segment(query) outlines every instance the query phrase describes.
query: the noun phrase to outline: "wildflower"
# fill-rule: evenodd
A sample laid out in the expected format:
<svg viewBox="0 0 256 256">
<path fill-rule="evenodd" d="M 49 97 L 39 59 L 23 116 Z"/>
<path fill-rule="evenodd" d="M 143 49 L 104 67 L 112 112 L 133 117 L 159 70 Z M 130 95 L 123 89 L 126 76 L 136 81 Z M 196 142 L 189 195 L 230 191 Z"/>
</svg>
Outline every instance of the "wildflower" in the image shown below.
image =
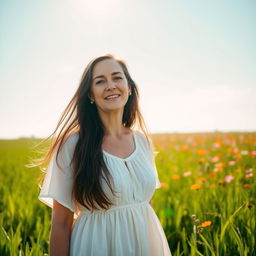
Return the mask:
<svg viewBox="0 0 256 256">
<path fill-rule="evenodd" d="M 160 186 L 166 188 L 170 187 L 169 186 L 169 184 L 165 182 L 160 183 Z"/>
<path fill-rule="evenodd" d="M 180 176 L 176 174 L 174 174 L 173 176 L 172 174 L 172 179 L 175 180 L 181 179 L 180 178 Z"/>
<path fill-rule="evenodd" d="M 241 171 L 241 169 L 236 169 L 235 172 L 240 173 Z"/>
<path fill-rule="evenodd" d="M 206 154 L 206 150 L 204 149 L 198 149 L 197 154 L 200 155 L 205 155 Z"/>
<path fill-rule="evenodd" d="M 219 157 L 217 156 L 216 156 L 212 158 L 211 159 L 212 162 L 216 162 L 219 161 Z"/>
<path fill-rule="evenodd" d="M 187 149 L 187 145 L 183 144 L 182 146 L 181 144 L 181 149 L 182 151 L 186 151 Z"/>
<path fill-rule="evenodd" d="M 249 178 L 253 177 L 253 173 L 250 173 L 244 176 L 247 178 Z"/>
<path fill-rule="evenodd" d="M 238 153 L 239 151 L 239 149 L 238 148 L 234 148 L 234 153 Z"/>
<path fill-rule="evenodd" d="M 228 154 L 229 153 L 233 152 L 233 147 L 232 149 L 231 147 L 227 149 Z"/>
<path fill-rule="evenodd" d="M 221 163 L 217 163 L 216 162 L 215 167 L 219 167 L 220 168 L 225 166 L 225 163 L 219 162 Z"/>
<path fill-rule="evenodd" d="M 249 170 L 245 170 L 246 173 L 251 173 L 253 171 L 252 168 L 247 169 Z"/>
<path fill-rule="evenodd" d="M 231 165 L 235 165 L 237 163 L 234 161 L 229 161 L 228 164 Z"/>
<path fill-rule="evenodd" d="M 242 150 L 241 153 L 241 155 L 248 155 L 248 151 L 246 150 Z"/>
<path fill-rule="evenodd" d="M 251 151 L 251 155 L 252 155 L 256 156 L 256 151 Z"/>
<path fill-rule="evenodd" d="M 210 177 L 213 179 L 216 175 L 215 173 L 210 173 Z"/>
<path fill-rule="evenodd" d="M 212 222 L 210 221 L 206 221 L 202 223 L 201 226 L 202 227 L 204 228 L 207 227 L 211 226 Z"/>
<path fill-rule="evenodd" d="M 191 172 L 189 170 L 188 172 L 184 172 L 183 175 L 184 176 L 186 177 L 187 176 L 191 175 Z"/>
<path fill-rule="evenodd" d="M 212 145 L 216 148 L 220 148 L 221 146 L 221 142 L 219 141 L 217 141 Z"/>
<path fill-rule="evenodd" d="M 223 168 L 221 167 L 217 167 L 212 170 L 215 172 L 219 172 L 223 171 Z"/>
<path fill-rule="evenodd" d="M 248 188 L 252 186 L 249 184 L 243 184 L 243 187 Z"/>
<path fill-rule="evenodd" d="M 234 178 L 235 177 L 231 175 L 227 175 L 224 179 L 226 183 L 230 183 Z"/>
<path fill-rule="evenodd" d="M 197 190 L 201 188 L 201 185 L 199 184 L 193 184 L 191 187 L 192 190 Z"/>
<path fill-rule="evenodd" d="M 206 178 L 205 177 L 201 177 L 198 179 L 202 182 L 205 182 L 206 180 Z"/>
</svg>

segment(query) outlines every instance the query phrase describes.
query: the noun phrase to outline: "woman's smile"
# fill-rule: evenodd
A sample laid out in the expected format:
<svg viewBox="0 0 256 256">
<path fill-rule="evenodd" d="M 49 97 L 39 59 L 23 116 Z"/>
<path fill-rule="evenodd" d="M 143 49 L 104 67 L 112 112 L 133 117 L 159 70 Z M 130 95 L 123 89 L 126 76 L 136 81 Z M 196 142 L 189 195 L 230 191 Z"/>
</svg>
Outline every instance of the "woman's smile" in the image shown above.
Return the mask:
<svg viewBox="0 0 256 256">
<path fill-rule="evenodd" d="M 110 95 L 104 98 L 105 100 L 110 101 L 114 101 L 121 96 L 119 95 L 121 94 L 113 94 L 111 95 Z"/>
</svg>

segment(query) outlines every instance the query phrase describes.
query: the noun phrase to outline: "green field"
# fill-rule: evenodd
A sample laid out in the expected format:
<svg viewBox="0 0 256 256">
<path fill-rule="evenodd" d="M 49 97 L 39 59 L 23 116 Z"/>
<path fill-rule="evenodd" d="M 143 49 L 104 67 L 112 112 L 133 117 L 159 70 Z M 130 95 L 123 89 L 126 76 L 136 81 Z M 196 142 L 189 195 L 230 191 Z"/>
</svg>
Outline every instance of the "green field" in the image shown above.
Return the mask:
<svg viewBox="0 0 256 256">
<path fill-rule="evenodd" d="M 224 256 L 247 255 L 256 255 L 255 243 L 256 239 L 256 214 L 255 205 L 256 192 L 255 181 L 256 159 L 256 133 L 207 133 L 203 134 L 163 134 L 153 135 L 153 140 L 157 153 L 156 162 L 162 187 L 156 190 L 153 199 L 153 205 L 164 229 L 173 255 L 219 255 Z M 0 140 L 0 224 L 1 228 L 0 245 L 0 255 L 48 255 L 51 209 L 43 204 L 38 200 L 39 188 L 36 183 L 41 171 L 37 168 L 25 168 L 25 164 L 29 163 L 29 159 L 35 155 L 32 151 L 32 146 L 39 140 L 31 139 L 19 139 L 17 140 Z"/>
</svg>

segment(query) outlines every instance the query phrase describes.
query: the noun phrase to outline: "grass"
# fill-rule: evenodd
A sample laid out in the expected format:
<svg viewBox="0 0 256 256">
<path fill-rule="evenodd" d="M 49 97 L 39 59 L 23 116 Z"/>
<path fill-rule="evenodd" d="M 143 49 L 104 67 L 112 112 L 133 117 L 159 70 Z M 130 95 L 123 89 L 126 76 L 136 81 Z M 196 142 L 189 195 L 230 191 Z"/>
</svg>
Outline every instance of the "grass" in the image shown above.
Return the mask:
<svg viewBox="0 0 256 256">
<path fill-rule="evenodd" d="M 153 135 L 155 149 L 159 152 L 156 156 L 156 163 L 162 187 L 156 190 L 153 199 L 154 208 L 164 228 L 173 256 L 184 255 L 256 255 L 255 246 L 256 236 L 255 215 L 256 217 L 255 202 L 256 194 L 255 187 L 256 151 L 256 133 L 207 133 L 203 134 L 161 134 Z M 48 255 L 51 214 L 51 209 L 43 204 L 37 199 L 39 192 L 37 182 L 40 172 L 37 168 L 28 169 L 24 166 L 34 155 L 31 150 L 33 145 L 39 140 L 26 138 L 15 140 L 0 140 L 0 225 L 1 229 L 0 236 L 0 255 Z"/>
</svg>

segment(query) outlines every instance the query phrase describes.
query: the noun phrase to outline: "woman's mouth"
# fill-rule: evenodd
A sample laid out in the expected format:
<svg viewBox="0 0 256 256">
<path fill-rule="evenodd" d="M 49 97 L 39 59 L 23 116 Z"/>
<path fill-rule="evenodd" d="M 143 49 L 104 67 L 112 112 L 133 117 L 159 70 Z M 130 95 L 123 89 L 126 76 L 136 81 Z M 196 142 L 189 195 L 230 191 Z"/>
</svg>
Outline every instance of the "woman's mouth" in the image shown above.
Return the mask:
<svg viewBox="0 0 256 256">
<path fill-rule="evenodd" d="M 110 95 L 104 98 L 105 100 L 112 101 L 120 97 L 120 95 L 118 94 L 112 94 L 114 95 Z"/>
</svg>

